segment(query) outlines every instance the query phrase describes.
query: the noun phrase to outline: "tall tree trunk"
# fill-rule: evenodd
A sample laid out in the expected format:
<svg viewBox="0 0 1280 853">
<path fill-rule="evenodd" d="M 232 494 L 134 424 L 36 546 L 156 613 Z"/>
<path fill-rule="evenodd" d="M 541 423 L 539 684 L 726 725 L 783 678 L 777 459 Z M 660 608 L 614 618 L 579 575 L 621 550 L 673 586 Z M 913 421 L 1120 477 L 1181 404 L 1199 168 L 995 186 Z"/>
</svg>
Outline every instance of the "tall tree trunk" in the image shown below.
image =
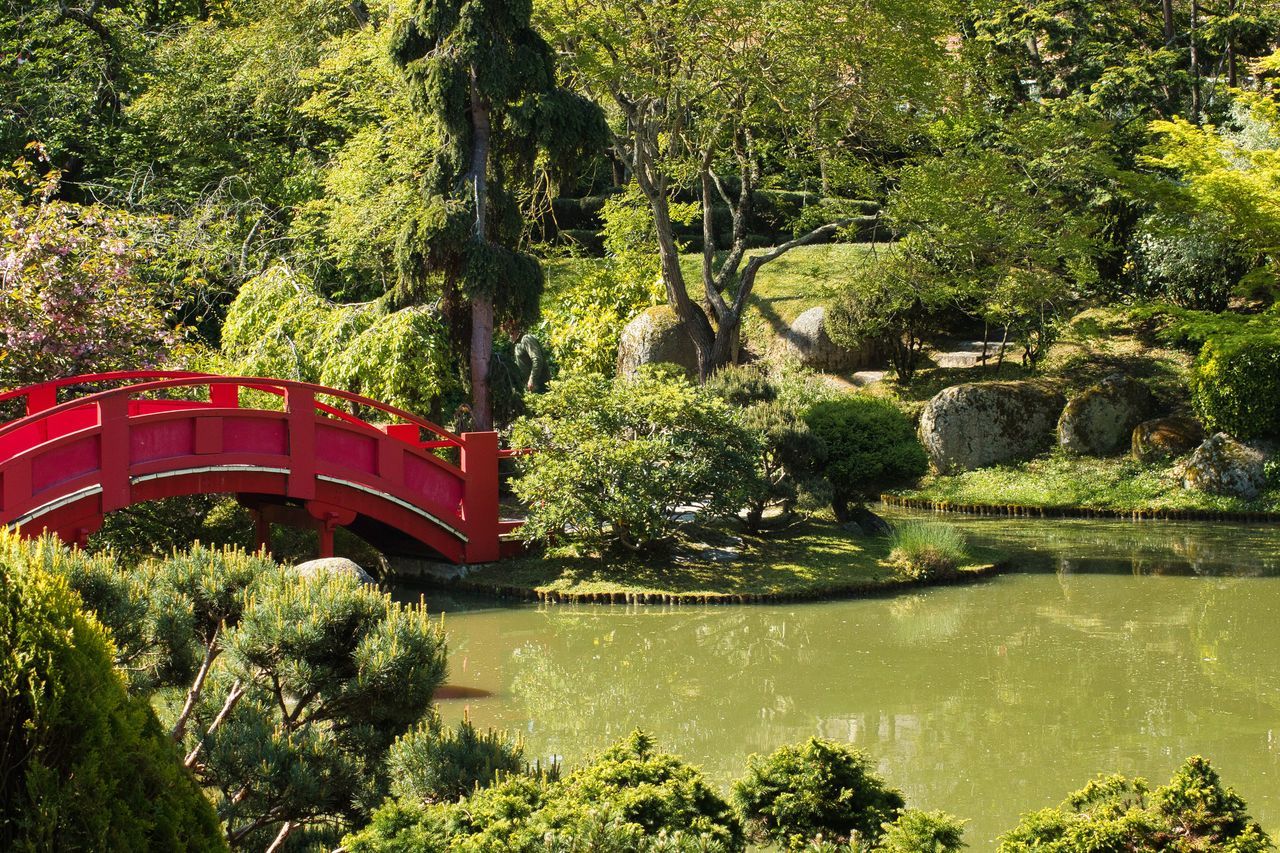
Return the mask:
<svg viewBox="0 0 1280 853">
<path fill-rule="evenodd" d="M 1226 52 L 1228 75 L 1228 85 L 1235 88 L 1238 84 L 1238 61 L 1236 53 L 1235 39 L 1233 33 L 1227 36 Z M 1228 7 L 1228 15 L 1234 15 L 1237 9 L 1237 0 L 1230 0 Z"/>
<path fill-rule="evenodd" d="M 1191 5 L 1190 32 L 1190 70 L 1192 78 L 1192 98 L 1191 109 L 1192 119 L 1196 124 L 1200 124 L 1201 100 L 1201 86 L 1197 28 L 1198 24 L 1199 5 L 1197 0 L 1192 0 Z"/>
<path fill-rule="evenodd" d="M 492 293 L 487 289 L 493 282 L 480 283 L 477 294 L 471 299 L 471 336 L 470 361 L 472 392 L 472 412 L 476 430 L 492 430 L 493 424 L 489 377 L 493 349 L 494 309 Z M 483 244 L 487 243 L 487 169 L 491 127 L 489 107 L 479 92 L 474 68 L 471 70 L 470 89 L 472 133 L 472 162 L 467 178 L 472 185 L 475 209 L 474 241 Z"/>
<path fill-rule="evenodd" d="M 1165 47 L 1171 47 L 1176 39 L 1176 33 L 1174 19 L 1173 0 L 1162 0 L 1162 4 Z"/>
</svg>

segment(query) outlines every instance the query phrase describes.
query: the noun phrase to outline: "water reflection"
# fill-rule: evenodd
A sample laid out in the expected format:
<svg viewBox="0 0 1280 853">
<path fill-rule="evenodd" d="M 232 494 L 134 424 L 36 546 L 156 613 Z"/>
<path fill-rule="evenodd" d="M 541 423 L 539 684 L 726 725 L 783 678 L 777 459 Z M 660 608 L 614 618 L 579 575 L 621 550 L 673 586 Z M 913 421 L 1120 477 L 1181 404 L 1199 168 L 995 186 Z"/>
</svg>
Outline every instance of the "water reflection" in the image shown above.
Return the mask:
<svg viewBox="0 0 1280 853">
<path fill-rule="evenodd" d="M 1019 813 L 1056 802 L 1099 769 L 1141 774 L 1161 780 L 1189 753 L 1209 754 L 1269 828 L 1279 829 L 1280 713 L 1280 578 L 1274 578 L 1278 533 L 1240 530 L 1236 541 L 1227 536 L 1190 546 L 1188 536 L 1172 531 L 1162 555 L 1153 530 L 1134 535 L 1127 524 L 1120 533 L 1084 527 L 1079 560 L 1104 569 L 1107 543 L 1122 553 L 1105 572 L 1012 573 L 985 583 L 894 598 L 806 605 L 718 608 L 557 607 L 485 610 L 449 616 L 453 682 L 494 691 L 493 699 L 446 702 L 446 713 L 523 731 L 531 754 L 577 760 L 639 726 L 723 782 L 740 773 L 746 755 L 817 734 L 852 742 L 870 751 L 914 804 L 969 816 L 973 850 L 992 849 L 995 835 L 1015 822 Z M 1134 577 L 1132 566 L 1186 559 L 1195 576 Z M 1034 538 L 1037 553 L 1059 561 L 1066 534 Z M 982 534 L 1028 543 L 1017 521 Z M 1249 577 L 1221 577 L 1228 566 Z"/>
</svg>

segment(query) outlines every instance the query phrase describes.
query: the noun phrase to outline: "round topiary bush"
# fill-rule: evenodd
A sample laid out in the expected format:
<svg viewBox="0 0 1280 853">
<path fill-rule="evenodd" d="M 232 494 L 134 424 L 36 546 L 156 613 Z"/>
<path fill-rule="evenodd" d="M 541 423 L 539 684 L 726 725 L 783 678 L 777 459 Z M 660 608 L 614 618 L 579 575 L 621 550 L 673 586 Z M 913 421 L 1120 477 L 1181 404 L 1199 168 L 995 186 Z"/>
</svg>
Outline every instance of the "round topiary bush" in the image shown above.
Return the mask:
<svg viewBox="0 0 1280 853">
<path fill-rule="evenodd" d="M 846 744 L 812 737 L 803 744 L 783 746 L 767 757 L 753 755 L 749 760 L 746 776 L 733 785 L 732 799 L 754 842 L 773 842 L 789 850 L 807 849 L 815 839 L 872 845 L 882 834 L 884 825 L 894 820 L 906 805 L 901 792 L 889 786 L 875 772 L 869 756 Z"/>
<path fill-rule="evenodd" d="M 1211 432 L 1225 432 L 1239 439 L 1280 436 L 1280 344 L 1280 333 L 1240 334 L 1212 338 L 1206 342 L 1196 362 L 1191 381 L 1193 404 Z"/>
<path fill-rule="evenodd" d="M 113 649 L 109 636 L 96 619 L 83 611 L 65 579 L 15 559 L 18 549 L 6 548 L 0 563 L 0 848 L 8 851 L 67 850 L 120 850 L 189 851 L 227 849 L 213 808 L 180 763 L 180 757 L 145 700 L 128 697 L 123 680 L 112 664 Z"/>
<path fill-rule="evenodd" d="M 909 418 L 893 402 L 863 395 L 851 395 L 815 403 L 804 417 L 812 432 L 825 446 L 826 467 L 824 473 L 831 485 L 833 507 L 841 521 L 848 517 L 848 505 L 875 499 L 882 489 L 900 481 L 923 475 L 927 469 L 927 457 Z"/>
</svg>

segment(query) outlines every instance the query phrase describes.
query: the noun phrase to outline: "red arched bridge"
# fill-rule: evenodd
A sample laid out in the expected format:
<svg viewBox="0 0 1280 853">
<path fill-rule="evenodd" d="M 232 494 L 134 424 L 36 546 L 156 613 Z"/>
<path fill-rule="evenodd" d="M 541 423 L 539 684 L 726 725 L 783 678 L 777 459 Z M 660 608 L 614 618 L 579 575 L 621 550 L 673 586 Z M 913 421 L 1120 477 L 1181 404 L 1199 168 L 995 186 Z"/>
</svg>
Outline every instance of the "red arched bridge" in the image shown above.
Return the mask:
<svg viewBox="0 0 1280 853">
<path fill-rule="evenodd" d="M 410 413 L 355 394 L 304 382 L 179 372 L 122 372 L 78 376 L 0 393 L 0 406 L 13 407 L 16 419 L 0 424 L 0 523 L 34 536 L 48 530 L 67 542 L 81 544 L 102 525 L 105 514 L 140 502 L 201 493 L 230 493 L 256 514 L 259 544 L 268 544 L 272 522 L 318 529 L 321 556 L 332 555 L 334 528 L 346 526 L 385 550 L 438 555 L 457 563 L 493 562 L 505 552 L 502 537 L 519 523 L 500 521 L 498 494 L 499 443 L 496 432 L 454 434 Z"/>
</svg>

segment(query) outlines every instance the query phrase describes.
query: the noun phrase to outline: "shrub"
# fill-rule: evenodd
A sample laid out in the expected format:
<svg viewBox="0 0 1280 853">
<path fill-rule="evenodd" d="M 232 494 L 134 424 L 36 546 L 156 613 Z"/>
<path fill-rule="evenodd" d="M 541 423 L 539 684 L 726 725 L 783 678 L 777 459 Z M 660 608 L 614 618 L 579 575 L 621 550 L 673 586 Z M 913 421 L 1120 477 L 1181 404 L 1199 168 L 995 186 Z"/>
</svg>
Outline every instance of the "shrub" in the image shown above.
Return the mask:
<svg viewBox="0 0 1280 853">
<path fill-rule="evenodd" d="M 128 697 L 122 677 L 113 669 L 111 640 L 97 620 L 78 609 L 79 602 L 64 578 L 50 574 L 37 561 L 23 562 L 18 550 L 9 546 L 0 557 L 0 848 L 16 851 L 66 850 L 225 850 L 213 808 L 181 766 L 173 744 L 165 737 L 145 699 Z"/>
<path fill-rule="evenodd" d="M 900 573 L 906 577 L 915 580 L 931 580 L 953 576 L 958 568 L 968 557 L 966 540 L 962 532 L 950 525 L 926 522 L 908 522 L 897 526 L 892 535 L 890 561 L 896 564 Z"/>
<path fill-rule="evenodd" d="M 1063 853 L 1091 853 L 1102 850 L 1120 850 L 1147 853 L 1162 851 L 1227 851 L 1234 853 L 1257 853 L 1274 848 L 1271 841 L 1247 813 L 1245 803 L 1230 789 L 1224 789 L 1218 776 L 1206 759 L 1197 756 L 1187 759 L 1168 785 L 1151 792 L 1145 779 L 1128 779 L 1121 776 L 1099 777 L 1075 793 L 1056 809 L 1046 809 L 1024 816 L 1018 826 L 1000 839 L 999 853 L 1019 853 L 1036 850 L 1051 850 Z"/>
<path fill-rule="evenodd" d="M 962 841 L 964 821 L 942 812 L 928 812 L 913 809 L 903 812 L 894 823 L 884 825 L 884 834 L 875 848 L 876 853 L 955 853 L 967 846 Z"/>
<path fill-rule="evenodd" d="M 733 784 L 732 799 L 753 840 L 775 842 L 791 850 L 801 850 L 815 839 L 875 842 L 883 833 L 882 825 L 895 819 L 906 804 L 900 792 L 888 786 L 873 770 L 870 759 L 862 752 L 844 744 L 813 738 L 803 744 L 784 746 L 767 757 L 751 756 L 745 777 Z"/>
<path fill-rule="evenodd" d="M 735 851 L 744 848 L 741 827 L 728 804 L 707 785 L 698 771 L 673 756 L 657 752 L 651 738 L 638 731 L 560 781 L 511 775 L 457 803 L 428 805 L 406 798 L 388 801 L 374 815 L 371 825 L 343 841 L 349 853 L 390 853 L 394 851 L 496 850 L 535 853 L 547 851 L 645 851 L 694 849 Z"/>
<path fill-rule="evenodd" d="M 676 530 L 675 510 L 682 505 L 699 504 L 708 515 L 732 516 L 742 508 L 755 485 L 753 461 L 758 453 L 755 437 L 738 423 L 727 405 L 668 370 L 658 368 L 642 370 L 633 378 L 606 379 L 589 375 L 572 376 L 553 383 L 549 391 L 530 400 L 533 416 L 516 422 L 512 443 L 535 451 L 520 459 L 520 474 L 512 488 L 530 509 L 522 533 L 529 541 L 547 541 L 561 537 L 599 548 L 615 542 L 632 549 L 651 547 L 669 537 Z"/>
<path fill-rule="evenodd" d="M 1227 308 L 1230 296 L 1241 278 L 1249 271 L 1250 259 L 1241 252 L 1239 241 L 1230 231 L 1229 223 L 1210 216 L 1176 217 L 1156 214 L 1146 217 L 1138 224 L 1131 250 L 1138 293 L 1146 297 L 1163 297 L 1183 308 L 1221 312 Z"/>
<path fill-rule="evenodd" d="M 820 472 L 826 450 L 794 408 L 781 398 L 781 388 L 761 369 L 750 366 L 731 366 L 716 373 L 705 387 L 737 410 L 741 424 L 757 436 L 756 475 L 760 487 L 748 496 L 745 523 L 750 530 L 760 530 L 764 515 L 772 506 L 781 508 L 780 520 L 787 520 L 803 494 L 825 493 Z"/>
<path fill-rule="evenodd" d="M 1191 379 L 1193 403 L 1199 415 L 1212 430 L 1225 432 L 1242 439 L 1280 435 L 1280 337 L 1280 333 L 1271 331 L 1222 336 L 1208 339 L 1197 358 Z"/>
<path fill-rule="evenodd" d="M 838 518 L 847 519 L 849 502 L 858 503 L 877 498 L 880 490 L 899 481 L 923 475 L 927 469 L 927 457 L 907 416 L 890 401 L 856 394 L 815 403 L 804 417 L 814 435 L 823 442 L 826 454 L 825 475 L 832 488 L 832 501 Z"/>
<path fill-rule="evenodd" d="M 492 784 L 500 775 L 519 773 L 524 766 L 522 745 L 509 739 L 506 734 L 490 730 L 482 734 L 466 719 L 455 728 L 446 728 L 436 713 L 432 712 L 417 727 L 403 735 L 392 745 L 387 759 L 393 796 L 428 803 L 454 801 L 480 788 Z"/>
</svg>

